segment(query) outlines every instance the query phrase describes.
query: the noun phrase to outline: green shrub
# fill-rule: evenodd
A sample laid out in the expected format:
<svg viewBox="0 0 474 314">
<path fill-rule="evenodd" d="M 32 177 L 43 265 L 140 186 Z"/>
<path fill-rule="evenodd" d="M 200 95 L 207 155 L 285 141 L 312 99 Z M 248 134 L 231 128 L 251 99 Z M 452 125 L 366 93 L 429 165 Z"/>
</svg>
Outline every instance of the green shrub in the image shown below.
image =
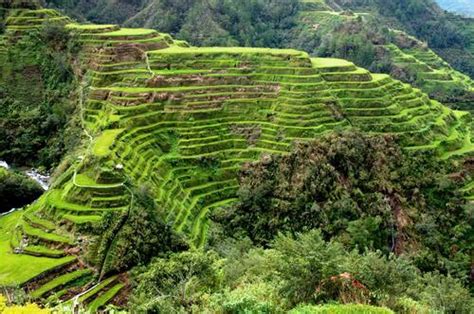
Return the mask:
<svg viewBox="0 0 474 314">
<path fill-rule="evenodd" d="M 14 208 L 20 208 L 31 203 L 39 197 L 44 192 L 40 185 L 25 175 L 17 172 L 9 171 L 1 167 L 0 168 L 0 199 L 2 200 L 0 204 L 0 213 L 8 211 Z"/>
<path fill-rule="evenodd" d="M 448 173 L 455 171 L 454 164 L 442 161 L 433 153 L 411 153 L 402 150 L 393 137 L 366 136 L 356 132 L 333 133 L 310 143 L 297 144 L 289 155 L 279 156 L 246 166 L 240 177 L 239 201 L 229 210 L 215 212 L 214 218 L 224 224 L 227 234 L 233 236 L 247 235 L 257 244 L 267 245 L 279 232 L 293 234 L 319 228 L 326 240 L 335 239 L 349 248 L 356 248 L 360 251 L 379 250 L 387 254 L 391 252 L 410 255 L 421 269 L 427 271 L 439 270 L 465 280 L 469 272 L 470 236 L 472 229 L 465 201 L 457 190 L 460 186 L 446 178 Z M 453 245 L 458 247 L 456 257 L 451 256 Z"/>
<path fill-rule="evenodd" d="M 291 314 L 393 314 L 394 312 L 386 308 L 357 304 L 346 304 L 344 305 L 332 305 L 312 306 L 310 305 L 297 307 L 289 312 Z"/>
</svg>

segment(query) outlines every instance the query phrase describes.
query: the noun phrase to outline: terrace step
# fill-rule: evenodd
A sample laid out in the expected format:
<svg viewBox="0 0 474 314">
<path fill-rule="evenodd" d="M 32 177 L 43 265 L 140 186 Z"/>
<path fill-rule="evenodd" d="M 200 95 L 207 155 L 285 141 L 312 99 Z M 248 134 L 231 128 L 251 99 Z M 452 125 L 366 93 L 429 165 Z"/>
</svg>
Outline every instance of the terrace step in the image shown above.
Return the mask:
<svg viewBox="0 0 474 314">
<path fill-rule="evenodd" d="M 80 297 L 78 301 L 83 304 L 84 303 L 89 301 L 96 296 L 100 292 L 116 282 L 118 278 L 118 276 L 112 276 L 100 282 L 87 292 Z"/>
<path fill-rule="evenodd" d="M 88 305 L 88 309 L 91 313 L 95 313 L 112 300 L 125 286 L 126 285 L 122 283 L 118 283 L 113 286 L 109 289 L 105 291 Z"/>
<path fill-rule="evenodd" d="M 69 284 L 73 281 L 92 274 L 92 271 L 88 269 L 81 270 L 77 270 L 73 272 L 67 273 L 61 276 L 57 277 L 38 288 L 30 293 L 33 298 L 36 299 L 43 297 L 44 295 L 61 288 Z"/>
</svg>

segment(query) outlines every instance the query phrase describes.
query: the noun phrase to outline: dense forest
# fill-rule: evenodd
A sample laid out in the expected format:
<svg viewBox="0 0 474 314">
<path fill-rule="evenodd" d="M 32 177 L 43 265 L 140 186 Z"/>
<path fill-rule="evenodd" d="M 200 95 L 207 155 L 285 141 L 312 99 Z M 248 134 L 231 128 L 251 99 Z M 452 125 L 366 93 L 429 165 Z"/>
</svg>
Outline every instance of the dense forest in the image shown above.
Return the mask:
<svg viewBox="0 0 474 314">
<path fill-rule="evenodd" d="M 40 34 L 35 34 L 19 43 L 5 55 L 0 74 L 0 159 L 17 166 L 37 166 L 47 169 L 51 169 L 56 166 L 67 151 L 78 144 L 77 121 L 74 121 L 75 103 L 71 97 L 76 91 L 74 74 L 71 67 L 72 60 L 77 49 L 63 28 L 53 25 L 49 25 Z"/>
</svg>

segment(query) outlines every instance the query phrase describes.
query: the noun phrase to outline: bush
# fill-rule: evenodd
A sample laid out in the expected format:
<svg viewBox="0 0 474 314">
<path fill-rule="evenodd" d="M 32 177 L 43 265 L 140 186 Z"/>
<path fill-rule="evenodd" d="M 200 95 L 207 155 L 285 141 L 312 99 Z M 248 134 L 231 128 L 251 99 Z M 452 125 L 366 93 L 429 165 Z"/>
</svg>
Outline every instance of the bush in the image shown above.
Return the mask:
<svg viewBox="0 0 474 314">
<path fill-rule="evenodd" d="M 345 313 L 393 313 L 388 308 L 398 311 L 406 310 L 434 311 L 464 313 L 472 303 L 472 298 L 460 281 L 448 276 L 427 273 L 423 274 L 408 259 L 394 256 L 386 257 L 378 251 L 361 254 L 356 251 L 347 252 L 340 243 L 324 241 L 320 231 L 314 230 L 294 237 L 281 235 L 271 242 L 269 249 L 255 248 L 247 250 L 246 240 L 234 246 L 240 248 L 218 256 L 215 251 L 188 251 L 153 260 L 149 266 L 136 268 L 133 273 L 134 289 L 131 302 L 134 311 L 143 312 L 256 313 L 284 313 L 295 308 L 292 313 L 306 313 L 335 311 Z M 312 305 L 340 303 L 344 305 L 316 307 Z M 366 304 L 384 307 L 380 308 L 371 307 Z"/>
<path fill-rule="evenodd" d="M 193 308 L 198 307 L 202 302 L 203 295 L 212 291 L 218 286 L 220 279 L 220 274 L 218 268 L 220 263 L 217 254 L 211 252 L 187 251 L 187 252 L 172 254 L 167 258 L 158 258 L 152 261 L 146 269 L 142 268 L 135 270 L 134 274 L 136 277 L 135 288 L 131 297 L 132 303 L 132 311 L 139 312 L 172 313 L 181 312 L 188 312 Z"/>
<path fill-rule="evenodd" d="M 24 175 L 20 173 L 9 171 L 0 167 L 0 198 L 2 201 L 0 205 L 0 213 L 9 211 L 13 208 L 20 208 L 31 203 L 41 196 L 44 191 L 38 183 Z"/>
<path fill-rule="evenodd" d="M 5 314 L 47 314 L 51 313 L 51 309 L 44 309 L 40 308 L 37 304 L 31 304 L 29 303 L 23 306 L 15 305 L 7 305 L 6 298 L 2 295 L 0 295 L 0 313 Z"/>
<path fill-rule="evenodd" d="M 131 208 L 123 213 L 119 214 L 111 212 L 106 213 L 104 218 L 95 232 L 101 235 L 90 248 L 89 257 L 92 262 L 97 265 L 102 265 L 101 274 L 122 272 L 138 265 L 144 265 L 150 262 L 153 257 L 184 250 L 188 248 L 182 238 L 175 233 L 173 229 L 161 219 L 159 209 L 153 199 L 149 190 L 145 185 L 140 188 L 133 190 L 133 202 L 129 199 Z"/>
<path fill-rule="evenodd" d="M 347 304 L 345 305 L 333 305 L 313 306 L 309 305 L 296 308 L 289 312 L 291 314 L 393 314 L 394 312 L 386 308 L 376 307 L 367 305 L 353 304 Z"/>
</svg>

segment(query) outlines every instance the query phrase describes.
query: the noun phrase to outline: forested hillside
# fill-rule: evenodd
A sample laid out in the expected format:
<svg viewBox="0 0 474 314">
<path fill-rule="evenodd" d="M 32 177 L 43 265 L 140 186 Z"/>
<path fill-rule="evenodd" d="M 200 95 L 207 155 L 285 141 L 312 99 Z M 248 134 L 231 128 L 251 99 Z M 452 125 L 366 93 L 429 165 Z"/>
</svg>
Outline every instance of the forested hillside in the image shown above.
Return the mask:
<svg viewBox="0 0 474 314">
<path fill-rule="evenodd" d="M 447 61 L 456 68 L 472 77 L 474 73 L 474 64 L 472 52 L 472 48 L 473 38 L 470 30 L 474 22 L 470 19 L 464 19 L 458 16 L 444 12 L 433 0 L 394 0 L 390 1 L 380 0 L 356 0 L 352 1 L 334 0 L 342 5 L 342 9 L 349 9 L 359 12 L 369 12 L 382 19 L 380 22 L 389 27 L 404 31 L 428 43 L 429 47 L 434 50 Z"/>
<path fill-rule="evenodd" d="M 78 143 L 78 130 L 74 119 L 75 103 L 70 99 L 75 90 L 76 79 L 71 66 L 77 52 L 77 47 L 70 45 L 70 35 L 54 25 L 47 25 L 42 33 L 24 35 L 28 40 L 19 41 L 13 46 L 0 32 L 0 159 L 17 166 L 40 166 L 48 169 L 57 166 L 64 154 Z M 2 19 L 2 25 L 9 22 L 5 19 Z M 2 16 L 7 11 L 2 10 Z"/>
<path fill-rule="evenodd" d="M 472 80 L 454 69 L 419 40 L 402 31 L 371 26 L 385 16 L 375 1 L 223 1 L 81 2 L 56 3 L 82 18 L 108 20 L 108 24 L 81 23 L 55 10 L 43 8 L 25 0 L 0 1 L 3 17 L 0 52 L 0 69 L 6 124 L 35 110 L 39 113 L 29 123 L 6 125 L 4 131 L 29 136 L 17 144 L 35 143 L 34 148 L 6 144 L 0 152 L 19 162 L 29 155 L 32 162 L 56 164 L 51 188 L 29 206 L 0 217 L 0 295 L 0 309 L 33 302 L 67 313 L 73 309 L 92 312 L 121 310 L 134 313 L 469 313 L 474 306 L 473 290 L 474 214 L 474 143 L 471 113 L 452 108 L 463 105 L 469 109 Z M 342 10 L 343 4 L 373 10 L 372 14 Z M 407 84 L 387 74 L 373 73 L 358 64 L 401 77 Z M 287 43 L 305 45 L 305 50 L 282 49 Z M 39 121 L 56 120 L 55 127 L 43 128 Z M 261 47 L 222 47 L 205 45 L 256 45 Z M 396 14 L 392 23 L 408 28 Z M 117 21 L 149 28 L 117 26 Z M 449 106 L 429 97 L 449 100 Z M 191 41 L 179 40 L 164 30 Z"/>
<path fill-rule="evenodd" d="M 470 0 L 436 0 L 436 1 L 440 6 L 442 8 L 448 11 L 465 16 L 472 17 L 474 17 L 474 1 Z"/>
</svg>

